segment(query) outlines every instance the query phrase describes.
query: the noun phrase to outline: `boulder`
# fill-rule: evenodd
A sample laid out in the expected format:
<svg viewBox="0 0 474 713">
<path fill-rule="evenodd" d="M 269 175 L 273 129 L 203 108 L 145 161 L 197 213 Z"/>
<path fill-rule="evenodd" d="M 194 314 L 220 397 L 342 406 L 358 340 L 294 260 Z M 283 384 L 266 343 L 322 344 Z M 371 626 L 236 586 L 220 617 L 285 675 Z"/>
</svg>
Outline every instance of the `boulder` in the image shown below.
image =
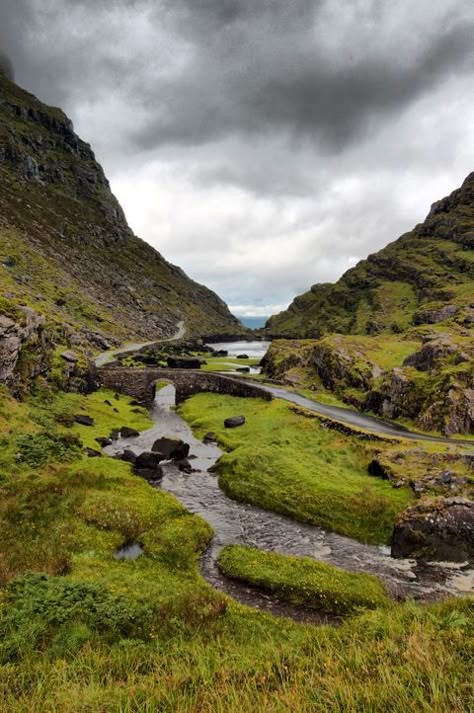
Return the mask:
<svg viewBox="0 0 474 713">
<path fill-rule="evenodd" d="M 89 458 L 93 458 L 102 457 L 102 454 L 98 451 L 94 449 L 88 447 L 84 449 L 84 451 L 87 455 Z"/>
<path fill-rule="evenodd" d="M 216 442 L 217 440 L 216 434 L 213 432 L 209 432 L 204 436 L 203 441 L 205 443 Z"/>
<path fill-rule="evenodd" d="M 157 452 L 148 452 L 146 451 L 136 456 L 135 463 L 135 468 L 157 469 L 161 461 L 165 460 L 165 456 L 161 453 Z"/>
<path fill-rule="evenodd" d="M 237 354 L 237 359 L 249 359 L 249 356 L 246 354 L 239 354 L 238 356 Z"/>
<path fill-rule="evenodd" d="M 216 350 L 215 352 L 214 350 L 213 356 L 219 358 L 223 358 L 228 357 L 228 351 L 226 350 Z"/>
<path fill-rule="evenodd" d="M 239 373 L 249 374 L 250 372 L 250 367 L 237 367 L 236 371 Z"/>
<path fill-rule="evenodd" d="M 235 428 L 244 425 L 246 421 L 244 416 L 234 416 L 236 417 L 232 417 L 225 419 L 224 424 L 225 428 Z"/>
<path fill-rule="evenodd" d="M 179 470 L 187 474 L 190 474 L 197 471 L 192 466 L 188 459 L 182 459 L 184 460 L 176 461 L 176 465 L 177 465 Z"/>
<path fill-rule="evenodd" d="M 410 507 L 401 514 L 395 525 L 392 541 L 392 556 L 397 558 L 420 557 L 442 561 L 453 561 L 460 562 L 474 557 L 474 502 L 464 497 L 450 497 L 420 503 Z"/>
<path fill-rule="evenodd" d="M 168 357 L 167 362 L 168 367 L 172 369 L 200 369 L 202 361 L 198 358 L 190 357 Z"/>
<path fill-rule="evenodd" d="M 75 415 L 74 417 L 74 421 L 79 424 L 82 425 L 90 427 L 94 426 L 94 419 L 86 415 Z"/>
<path fill-rule="evenodd" d="M 134 452 L 129 449 L 125 449 L 122 453 L 118 454 L 115 458 L 129 463 L 133 464 L 136 462 L 137 456 Z"/>
<path fill-rule="evenodd" d="M 129 427 L 123 426 L 120 430 L 120 434 L 122 438 L 132 438 L 140 436 L 139 432 L 134 429 Z"/>
<path fill-rule="evenodd" d="M 106 447 L 112 444 L 112 442 L 113 442 L 111 438 L 103 437 L 98 437 L 94 440 L 102 447 Z"/>
<path fill-rule="evenodd" d="M 155 454 L 156 452 L 163 456 L 162 460 L 176 460 L 178 461 L 186 459 L 189 455 L 190 445 L 181 440 L 168 438 L 163 437 L 155 441 L 152 447 L 152 450 Z"/>
<path fill-rule="evenodd" d="M 149 482 L 154 483 L 159 482 L 163 477 L 163 472 L 160 466 L 157 466 L 157 468 L 140 468 L 134 467 L 134 473 L 139 476 L 143 478 Z"/>
</svg>

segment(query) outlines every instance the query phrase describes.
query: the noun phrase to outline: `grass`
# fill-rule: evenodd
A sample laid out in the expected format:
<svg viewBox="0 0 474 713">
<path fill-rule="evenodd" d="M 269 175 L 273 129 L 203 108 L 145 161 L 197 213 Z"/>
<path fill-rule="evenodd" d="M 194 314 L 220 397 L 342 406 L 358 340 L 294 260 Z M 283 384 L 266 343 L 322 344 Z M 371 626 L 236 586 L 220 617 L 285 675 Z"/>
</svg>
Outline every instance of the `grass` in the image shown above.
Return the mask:
<svg viewBox="0 0 474 713">
<path fill-rule="evenodd" d="M 259 358 L 239 359 L 235 357 L 209 357 L 207 354 L 202 356 L 206 363 L 201 366 L 201 371 L 218 372 L 235 371 L 238 367 L 258 366 L 261 360 Z"/>
<path fill-rule="evenodd" d="M 236 499 L 247 502 L 371 543 L 385 543 L 389 541 L 396 515 L 410 503 L 411 495 L 407 488 L 394 490 L 389 483 L 367 476 L 367 466 L 371 458 L 370 452 L 356 440 L 321 427 L 317 419 L 307 419 L 294 413 L 289 405 L 277 399 L 269 403 L 258 400 L 200 393 L 180 406 L 180 412 L 198 433 L 215 432 L 220 442 L 228 451 L 218 462 L 219 483 L 226 493 Z M 246 417 L 246 425 L 238 429 L 226 430 L 223 425 L 224 419 L 240 413 Z"/>
<path fill-rule="evenodd" d="M 240 605 L 209 587 L 199 575 L 197 561 L 213 532 L 200 518 L 189 514 L 175 499 L 133 475 L 128 465 L 108 458 L 86 459 L 74 448 L 70 462 L 52 458 L 34 467 L 16 460 L 14 446 L 2 448 L 2 479 L 0 483 L 0 712 L 7 713 L 41 712 L 68 713 L 151 713 L 155 711 L 217 713 L 336 711 L 468 711 L 474 699 L 473 680 L 474 604 L 469 598 L 426 607 L 409 603 L 355 615 L 339 628 L 306 626 L 278 619 Z M 49 435 L 70 431 L 62 421 L 80 406 L 97 420 L 93 428 L 72 427 L 82 437 L 97 437 L 120 419 L 129 424 L 142 417 L 124 396 L 118 403 L 119 414 L 105 409 L 103 392 L 89 397 L 61 395 L 50 402 L 18 403 L 0 389 L 0 434 L 6 443 L 13 443 L 18 433 L 39 434 L 47 428 Z M 145 553 L 134 562 L 114 560 L 114 549 L 129 541 L 139 541 Z"/>
<path fill-rule="evenodd" d="M 102 389 L 88 396 L 78 394 L 59 392 L 56 396 L 51 407 L 51 413 L 55 420 L 67 424 L 71 424 L 70 431 L 78 436 L 86 447 L 98 449 L 95 439 L 97 436 L 108 437 L 112 430 L 127 426 L 136 430 L 141 431 L 151 427 L 152 423 L 145 408 L 130 405 L 131 399 L 127 397 L 106 389 Z M 74 415 L 89 415 L 94 421 L 94 428 L 73 423 Z"/>
<path fill-rule="evenodd" d="M 304 557 L 285 556 L 252 548 L 239 546 L 227 546 L 221 551 L 218 562 L 220 570 L 227 576 L 250 584 L 271 593 L 275 593 L 284 600 L 330 614 L 341 615 L 357 612 L 365 608 L 374 609 L 380 606 L 387 606 L 389 601 L 382 583 L 377 577 L 363 573 L 350 573 L 333 566 Z"/>
</svg>

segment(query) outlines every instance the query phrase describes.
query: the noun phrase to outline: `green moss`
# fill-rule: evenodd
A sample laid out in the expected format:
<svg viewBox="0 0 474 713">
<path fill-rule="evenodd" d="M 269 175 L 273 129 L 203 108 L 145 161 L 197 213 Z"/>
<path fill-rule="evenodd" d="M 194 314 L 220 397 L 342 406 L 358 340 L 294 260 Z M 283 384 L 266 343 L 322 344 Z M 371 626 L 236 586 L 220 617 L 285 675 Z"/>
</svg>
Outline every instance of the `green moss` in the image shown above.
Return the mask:
<svg viewBox="0 0 474 713">
<path fill-rule="evenodd" d="M 357 612 L 364 608 L 374 609 L 379 606 L 387 606 L 389 601 L 382 583 L 372 575 L 350 573 L 333 566 L 305 557 L 294 557 L 265 552 L 253 548 L 237 546 L 226 546 L 220 553 L 218 562 L 220 570 L 227 576 L 245 582 L 269 592 L 278 594 L 281 598 L 297 605 L 304 605 L 325 613 L 337 615 L 344 615 Z"/>
<path fill-rule="evenodd" d="M 241 606 L 212 589 L 200 578 L 196 561 L 212 535 L 209 525 L 189 513 L 169 494 L 153 488 L 132 474 L 127 464 L 106 458 L 60 464 L 51 462 L 33 470 L 16 462 L 14 449 L 1 448 L 3 480 L 0 484 L 0 628 L 2 632 L 0 678 L 1 709 L 13 713 L 54 710 L 69 713 L 102 710 L 228 711 L 232 713 L 295 710 L 388 710 L 398 713 L 413 709 L 465 711 L 472 701 L 474 612 L 471 600 L 457 600 L 428 607 L 395 603 L 350 619 L 338 628 L 304 626 Z M 19 426 L 25 432 L 37 433 L 48 414 L 43 405 L 16 402 L 0 388 L 0 433 L 9 440 Z M 145 553 L 135 561 L 115 561 L 114 550 L 130 539 L 140 542 Z M 121 415 L 132 416 L 128 399 L 120 399 Z M 336 598 L 329 577 L 324 572 L 323 586 Z M 352 575 L 336 572 L 337 582 L 348 583 Z M 272 564 L 268 579 L 279 578 Z M 85 414 L 95 407 L 85 399 Z M 357 586 L 346 584 L 349 591 L 357 592 Z M 102 432 L 93 426 L 92 437 Z"/>
<path fill-rule="evenodd" d="M 291 516 L 299 520 L 328 528 L 363 541 L 380 543 L 389 541 L 397 513 L 404 509 L 411 500 L 410 492 L 406 489 L 394 490 L 389 483 L 370 477 L 366 472 L 371 456 L 359 442 L 319 426 L 318 420 L 304 418 L 294 413 L 289 405 L 277 399 L 270 403 L 254 399 L 243 399 L 200 393 L 180 406 L 180 412 L 202 436 L 209 431 L 216 432 L 220 442 L 228 451 L 217 464 L 220 485 L 231 497 Z M 226 430 L 223 424 L 225 418 L 238 414 L 246 415 L 246 425 L 238 429 Z"/>
</svg>

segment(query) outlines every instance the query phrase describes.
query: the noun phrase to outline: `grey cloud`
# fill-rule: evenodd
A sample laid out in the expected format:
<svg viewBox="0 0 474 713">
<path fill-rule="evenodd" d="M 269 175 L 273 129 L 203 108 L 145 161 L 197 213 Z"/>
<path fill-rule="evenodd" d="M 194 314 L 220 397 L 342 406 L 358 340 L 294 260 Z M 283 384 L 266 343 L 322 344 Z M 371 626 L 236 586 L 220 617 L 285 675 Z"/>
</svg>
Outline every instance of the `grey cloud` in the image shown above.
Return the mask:
<svg viewBox="0 0 474 713">
<path fill-rule="evenodd" d="M 139 0 L 0 0 L 0 49 L 13 59 L 18 82 L 48 102 L 61 105 L 71 116 L 83 138 L 92 142 L 137 231 L 197 279 L 208 283 L 234 304 L 281 304 L 316 281 L 336 278 L 353 260 L 374 251 L 423 218 L 431 202 L 458 185 L 470 169 L 474 139 L 469 118 L 474 110 L 472 94 L 474 11 L 472 0 L 397 0 Z"/>
</svg>

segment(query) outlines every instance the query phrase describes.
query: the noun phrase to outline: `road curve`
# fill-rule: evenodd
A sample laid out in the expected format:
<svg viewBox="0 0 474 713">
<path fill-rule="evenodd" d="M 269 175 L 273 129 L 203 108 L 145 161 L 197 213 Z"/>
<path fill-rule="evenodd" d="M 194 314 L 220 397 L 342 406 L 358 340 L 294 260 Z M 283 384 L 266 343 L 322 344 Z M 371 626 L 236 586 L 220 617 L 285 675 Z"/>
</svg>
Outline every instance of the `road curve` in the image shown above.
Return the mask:
<svg viewBox="0 0 474 713">
<path fill-rule="evenodd" d="M 104 366 L 118 356 L 132 352 L 138 351 L 144 347 L 167 342 L 176 341 L 184 337 L 186 330 L 184 320 L 177 323 L 177 331 L 173 336 L 157 340 L 154 340 L 142 343 L 130 343 L 117 349 L 104 352 L 94 359 L 94 363 L 98 367 Z"/>
<path fill-rule="evenodd" d="M 325 404 L 279 387 L 258 383 L 259 387 L 270 393 L 275 397 L 305 408 L 317 414 L 369 432 L 394 438 L 401 438 L 416 441 L 439 443 L 445 445 L 460 445 L 474 448 L 474 440 L 452 439 L 445 437 L 413 432 L 404 426 L 393 423 L 349 409 Z M 184 336 L 186 331 L 184 321 L 180 321 L 177 326 L 177 331 L 172 337 L 141 343 L 131 343 L 118 349 L 104 352 L 95 359 L 95 365 L 99 367 L 104 366 L 115 357 L 124 354 L 137 351 L 146 346 L 179 340 Z"/>
<path fill-rule="evenodd" d="M 379 418 L 341 407 L 333 406 L 316 401 L 278 387 L 261 385 L 264 390 L 270 393 L 275 397 L 301 406 L 322 416 L 375 433 L 395 437 L 412 440 L 425 441 L 444 444 L 471 446 L 474 450 L 474 441 L 452 439 L 444 437 L 418 433 L 411 431 L 403 426 L 385 421 Z"/>
</svg>

